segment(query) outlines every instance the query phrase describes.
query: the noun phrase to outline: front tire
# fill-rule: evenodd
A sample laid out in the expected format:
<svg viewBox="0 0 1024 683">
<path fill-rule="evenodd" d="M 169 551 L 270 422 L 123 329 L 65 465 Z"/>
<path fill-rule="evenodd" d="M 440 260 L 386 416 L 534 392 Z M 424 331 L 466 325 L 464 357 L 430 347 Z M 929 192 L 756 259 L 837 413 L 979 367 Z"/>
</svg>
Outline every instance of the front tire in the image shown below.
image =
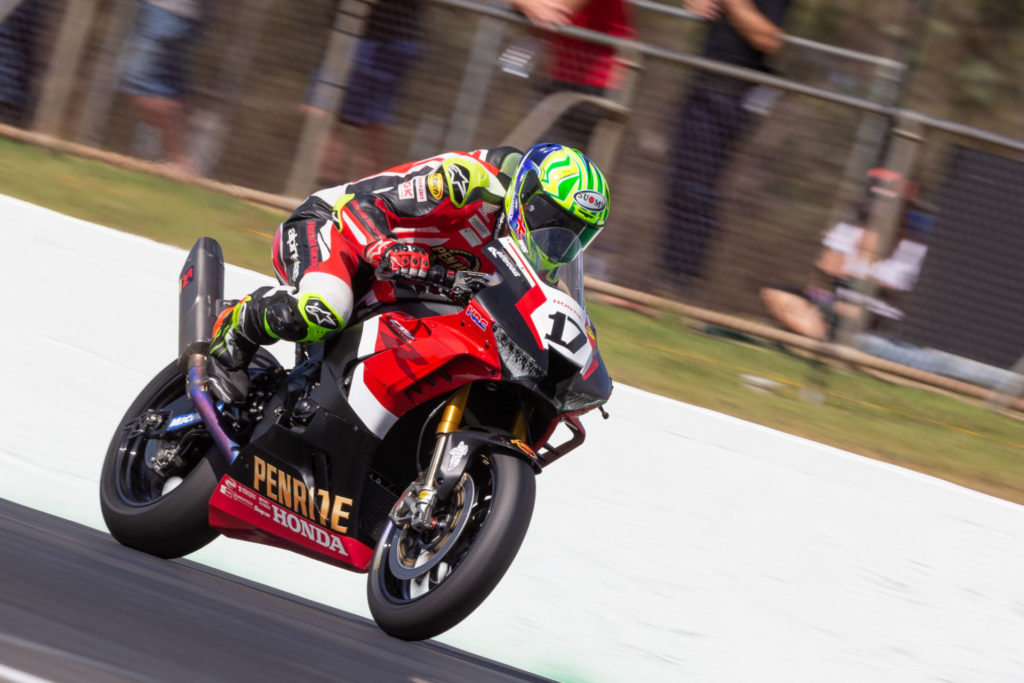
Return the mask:
<svg viewBox="0 0 1024 683">
<path fill-rule="evenodd" d="M 511 565 L 526 534 L 532 514 L 536 489 L 535 476 L 529 464 L 510 454 L 494 453 L 478 457 L 467 469 L 463 480 L 436 510 L 437 518 L 446 520 L 440 531 L 424 532 L 400 529 L 389 523 L 377 546 L 368 579 L 368 602 L 374 621 L 388 634 L 406 640 L 419 640 L 436 636 L 460 622 L 482 603 Z"/>
</svg>

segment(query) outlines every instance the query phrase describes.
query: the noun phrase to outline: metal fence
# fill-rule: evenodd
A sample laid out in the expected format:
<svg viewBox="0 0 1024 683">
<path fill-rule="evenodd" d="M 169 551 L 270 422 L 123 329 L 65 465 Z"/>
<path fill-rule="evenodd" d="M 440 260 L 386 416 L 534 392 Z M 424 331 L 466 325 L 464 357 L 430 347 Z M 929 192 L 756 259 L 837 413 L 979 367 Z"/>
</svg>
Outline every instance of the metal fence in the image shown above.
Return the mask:
<svg viewBox="0 0 1024 683">
<path fill-rule="evenodd" d="M 540 32 L 504 8 L 471 0 L 306 0 L 300 3 L 270 0 L 164 1 L 110 0 L 0 0 L 0 121 L 124 155 L 178 163 L 208 179 L 299 198 L 319 186 L 448 149 L 468 149 L 511 143 L 523 146 L 552 135 L 584 148 L 609 174 L 614 198 L 611 224 L 589 255 L 588 270 L 601 280 L 742 319 L 769 322 L 760 290 L 821 284 L 822 237 L 838 222 L 857 223 L 876 234 L 876 258 L 887 258 L 905 235 L 908 192 L 869 186 L 868 170 L 879 167 L 898 173 L 915 189 L 914 208 L 926 218 L 914 235 L 928 248 L 915 286 L 897 296 L 899 316 L 887 317 L 874 308 L 836 320 L 837 339 L 904 364 L 990 386 L 1007 386 L 1013 377 L 996 370 L 1013 366 L 1024 351 L 1020 259 L 1024 250 L 1017 185 L 1024 143 L 896 108 L 903 64 L 790 36 L 780 58 L 783 76 L 748 71 L 697 57 L 703 28 L 686 12 L 646 0 L 632 0 L 637 40 L 569 28 Z M 733 99 L 743 123 L 702 119 L 709 140 L 731 135 L 728 154 L 701 150 L 701 135 L 683 137 L 688 99 L 703 89 L 705 97 Z M 559 86 L 557 60 L 594 59 L 594 45 L 615 48 L 621 68 L 612 88 Z M 848 301 L 880 294 L 878 283 L 866 275 L 844 283 Z M 153 23 L 152 7 L 202 5 L 202 14 Z M 695 162 L 722 164 L 720 175 L 697 173 L 686 183 Z M 160 45 L 175 49 L 168 63 L 157 60 Z M 708 213 L 704 226 L 694 227 L 687 214 Z"/>
</svg>

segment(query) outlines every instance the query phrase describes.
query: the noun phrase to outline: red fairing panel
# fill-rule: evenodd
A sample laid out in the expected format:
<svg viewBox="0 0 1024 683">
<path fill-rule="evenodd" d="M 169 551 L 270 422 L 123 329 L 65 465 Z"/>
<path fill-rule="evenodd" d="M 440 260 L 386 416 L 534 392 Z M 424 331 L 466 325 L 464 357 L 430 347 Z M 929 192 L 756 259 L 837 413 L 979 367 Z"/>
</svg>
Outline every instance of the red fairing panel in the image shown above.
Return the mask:
<svg viewBox="0 0 1024 683">
<path fill-rule="evenodd" d="M 210 525 L 226 536 L 284 548 L 348 569 L 363 572 L 368 571 L 374 550 L 355 539 L 334 532 L 266 498 L 229 476 L 224 474 L 210 500 Z"/>
<path fill-rule="evenodd" d="M 392 414 L 399 417 L 414 407 L 472 381 L 500 378 L 501 366 L 489 320 L 483 321 L 485 329 L 481 329 L 481 313 L 474 308 L 475 320 L 468 311 L 422 320 L 402 314 L 385 314 L 380 321 L 375 355 L 365 360 L 363 377 L 366 387 L 376 400 Z"/>
</svg>

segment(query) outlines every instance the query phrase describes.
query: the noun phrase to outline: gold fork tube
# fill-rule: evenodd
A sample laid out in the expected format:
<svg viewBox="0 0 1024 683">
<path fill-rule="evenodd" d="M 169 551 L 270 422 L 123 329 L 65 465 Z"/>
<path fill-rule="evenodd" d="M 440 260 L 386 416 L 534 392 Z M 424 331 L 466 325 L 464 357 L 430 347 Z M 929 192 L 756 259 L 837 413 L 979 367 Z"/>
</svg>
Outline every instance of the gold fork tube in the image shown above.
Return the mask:
<svg viewBox="0 0 1024 683">
<path fill-rule="evenodd" d="M 447 434 L 457 429 L 461 424 L 471 385 L 467 384 L 459 390 L 446 407 L 436 431 L 437 435 Z"/>
</svg>

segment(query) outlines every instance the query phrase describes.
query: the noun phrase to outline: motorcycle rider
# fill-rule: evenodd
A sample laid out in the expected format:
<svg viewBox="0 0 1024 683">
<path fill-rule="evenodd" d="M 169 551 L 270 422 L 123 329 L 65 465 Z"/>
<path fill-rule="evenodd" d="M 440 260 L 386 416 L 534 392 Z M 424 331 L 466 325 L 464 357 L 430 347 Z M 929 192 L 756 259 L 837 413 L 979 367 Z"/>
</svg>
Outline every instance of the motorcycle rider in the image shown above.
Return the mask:
<svg viewBox="0 0 1024 683">
<path fill-rule="evenodd" d="M 511 147 L 445 153 L 428 159 L 407 163 L 371 176 L 316 192 L 306 199 L 278 229 L 273 242 L 273 264 L 280 286 L 262 287 L 225 310 L 216 321 L 210 346 L 208 372 L 211 389 L 220 399 L 230 402 L 243 401 L 249 392 L 247 368 L 258 347 L 281 339 L 301 343 L 320 342 L 342 331 L 356 304 L 395 301 L 395 283 L 375 276 L 385 273 L 408 279 L 423 278 L 432 264 L 441 264 L 451 270 L 494 271 L 482 255 L 482 246 L 491 239 L 510 234 L 522 251 L 538 248 L 530 237 L 531 228 L 564 227 L 576 234 L 585 248 L 606 223 L 609 206 L 608 186 L 602 172 L 579 151 L 556 143 L 534 145 L 524 153 Z"/>
</svg>

